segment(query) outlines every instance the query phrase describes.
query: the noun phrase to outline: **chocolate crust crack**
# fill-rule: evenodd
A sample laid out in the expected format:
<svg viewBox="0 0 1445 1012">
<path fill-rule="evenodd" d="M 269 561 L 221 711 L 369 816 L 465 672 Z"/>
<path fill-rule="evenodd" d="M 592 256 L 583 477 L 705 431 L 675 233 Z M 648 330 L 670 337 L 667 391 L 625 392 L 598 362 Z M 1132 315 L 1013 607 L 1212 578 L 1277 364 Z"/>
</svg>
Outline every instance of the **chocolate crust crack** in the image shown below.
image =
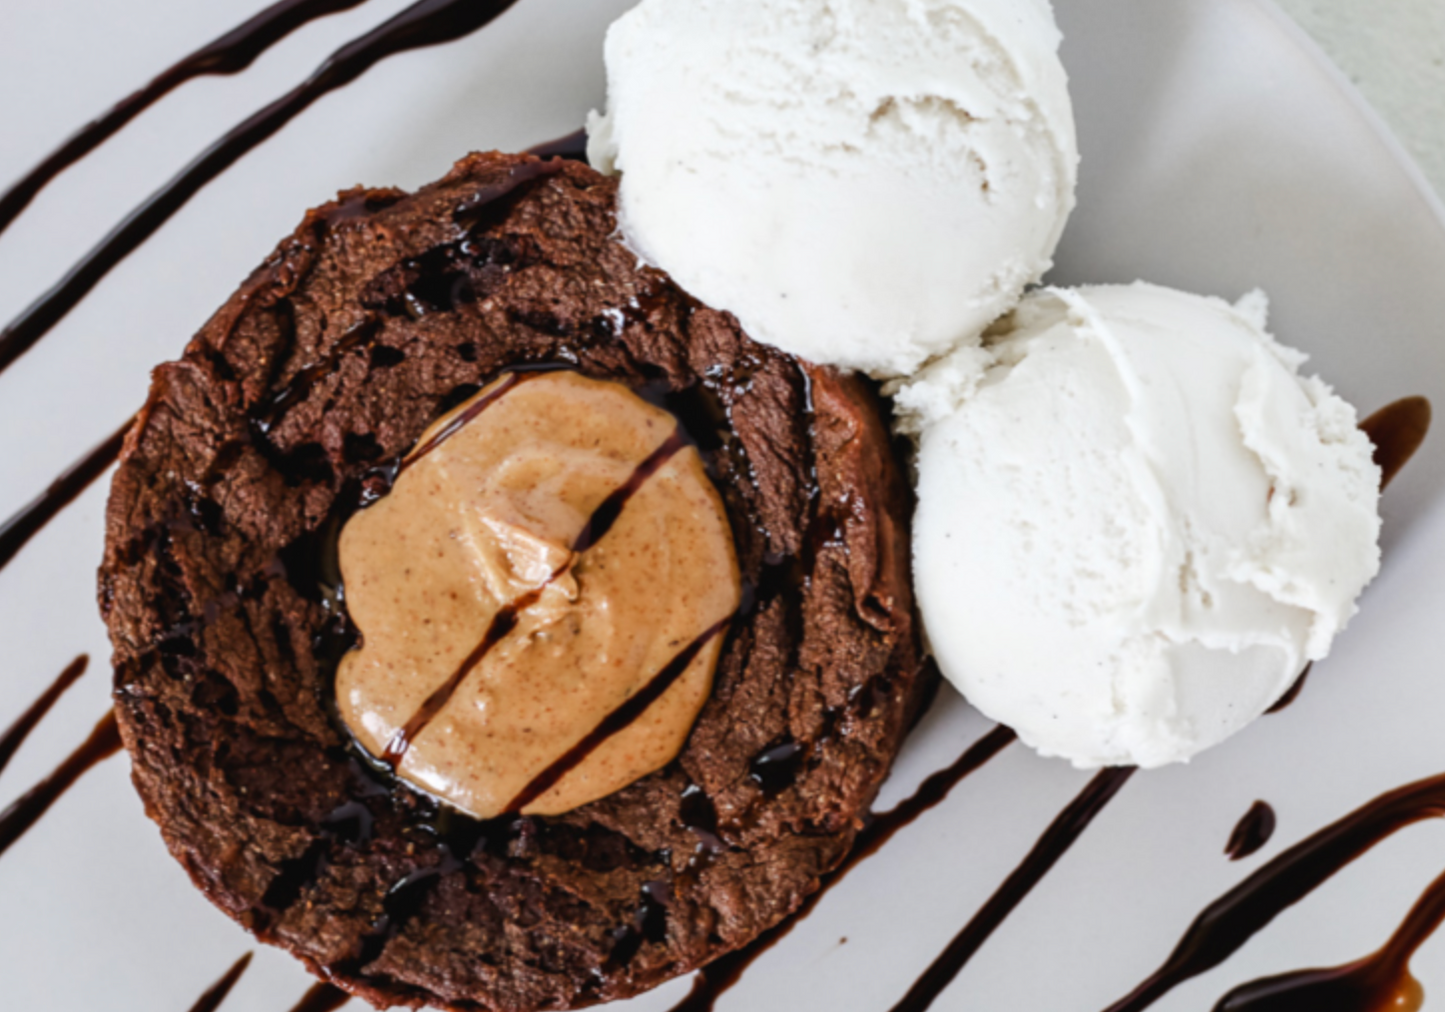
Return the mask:
<svg viewBox="0 0 1445 1012">
<path fill-rule="evenodd" d="M 701 306 L 614 241 L 615 184 L 581 165 L 488 153 L 464 158 L 444 179 L 417 192 L 355 189 L 312 213 L 202 329 L 179 360 L 159 367 L 112 486 L 98 596 L 114 645 L 116 711 L 139 793 L 172 852 L 211 901 L 264 941 L 287 948 L 323 977 L 377 1004 L 510 1011 L 571 1008 L 634 995 L 742 945 L 795 909 L 847 852 L 925 691 L 907 569 L 907 491 L 869 386 L 749 341 L 731 316 Z M 339 657 L 355 643 L 333 557 L 339 523 L 385 491 L 396 465 L 433 421 L 507 370 L 548 366 L 622 383 L 673 412 L 699 449 L 727 510 L 745 586 L 743 606 L 726 635 L 711 695 L 677 760 L 619 792 L 560 816 L 468 820 L 368 763 L 336 721 L 332 682 Z"/>
</svg>

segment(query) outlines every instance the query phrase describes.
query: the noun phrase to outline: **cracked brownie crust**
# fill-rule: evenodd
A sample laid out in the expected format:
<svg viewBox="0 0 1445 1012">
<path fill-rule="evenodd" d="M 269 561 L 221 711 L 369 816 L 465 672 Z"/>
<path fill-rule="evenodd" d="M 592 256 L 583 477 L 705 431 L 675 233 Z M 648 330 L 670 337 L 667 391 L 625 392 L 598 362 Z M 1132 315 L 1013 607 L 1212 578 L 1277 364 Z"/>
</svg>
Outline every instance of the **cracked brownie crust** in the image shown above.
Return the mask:
<svg viewBox="0 0 1445 1012">
<path fill-rule="evenodd" d="M 635 994 L 742 945 L 795 909 L 847 852 L 924 691 L 907 564 L 907 494 L 872 392 L 861 382 L 750 342 L 730 316 L 699 305 L 613 240 L 615 184 L 581 165 L 494 154 L 468 156 L 444 179 L 417 192 L 354 190 L 312 213 L 192 340 L 180 361 L 160 366 L 112 487 L 99 595 L 114 647 L 116 707 L 136 786 L 171 851 L 210 899 L 264 941 L 288 948 L 316 972 L 374 1003 L 503 1010 L 565 1009 Z M 551 365 L 626 384 L 675 412 L 699 446 L 728 511 L 747 594 L 719 660 L 713 693 L 676 761 L 618 793 L 562 816 L 467 820 L 367 763 L 335 720 L 331 682 L 338 656 L 355 641 L 335 575 L 334 536 L 347 515 L 387 489 L 387 464 L 403 455 L 432 420 L 508 368 Z"/>
</svg>

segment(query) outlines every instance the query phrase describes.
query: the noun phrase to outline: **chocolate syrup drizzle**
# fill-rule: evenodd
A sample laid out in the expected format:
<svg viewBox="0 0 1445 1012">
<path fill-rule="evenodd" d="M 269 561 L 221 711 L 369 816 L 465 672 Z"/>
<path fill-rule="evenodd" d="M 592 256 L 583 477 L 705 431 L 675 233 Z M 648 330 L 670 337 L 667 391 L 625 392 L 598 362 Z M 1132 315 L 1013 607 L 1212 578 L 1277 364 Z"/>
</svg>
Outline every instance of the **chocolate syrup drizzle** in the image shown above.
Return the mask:
<svg viewBox="0 0 1445 1012">
<path fill-rule="evenodd" d="M 739 980 L 748 967 L 790 933 L 795 926 L 810 915 L 822 898 L 856 866 L 879 851 L 897 833 L 946 799 L 956 786 L 1016 740 L 1015 732 L 1001 726 L 995 728 L 972 745 L 951 765 L 929 776 L 912 795 L 888 811 L 873 815 L 855 839 L 854 845 L 843 863 L 823 878 L 820 886 L 794 914 L 747 945 L 708 964 L 695 974 L 691 992 L 669 1012 L 711 1012 L 720 996 Z"/>
<path fill-rule="evenodd" d="M 117 460 L 126 435 L 132 423 L 129 419 L 125 424 L 89 454 L 77 462 L 62 474 L 35 500 L 0 526 L 0 571 L 6 566 L 26 543 L 113 464 Z"/>
<path fill-rule="evenodd" d="M 204 993 L 191 1008 L 189 1012 L 214 1012 L 223 1002 L 248 967 L 254 954 L 249 952 L 242 957 L 210 988 Z"/>
<path fill-rule="evenodd" d="M 0 771 L 4 770 L 20 746 L 58 700 L 85 672 L 89 661 L 88 655 L 81 655 L 65 668 L 52 684 L 42 694 L 11 726 L 0 738 Z"/>
<path fill-rule="evenodd" d="M 114 713 L 108 713 L 96 726 L 89 738 L 66 759 L 52 774 L 14 802 L 0 814 L 0 856 L 39 820 L 56 800 L 84 774 L 102 761 L 118 753 L 122 745 Z"/>
<path fill-rule="evenodd" d="M 1225 853 L 1231 861 L 1239 861 L 1256 853 L 1269 842 L 1277 826 L 1277 819 L 1274 809 L 1264 801 L 1256 801 L 1241 819 L 1232 832 L 1225 847 Z"/>
<path fill-rule="evenodd" d="M 726 631 L 735 616 L 730 615 L 703 632 L 649 681 L 646 685 L 614 710 L 591 732 L 532 780 L 507 806 L 506 813 L 517 813 L 542 796 L 607 740 L 627 728 L 643 715 L 649 707 L 664 695 L 688 668 L 707 644 Z"/>
<path fill-rule="evenodd" d="M 1276 714 L 1286 709 L 1296 701 L 1306 685 L 1312 666 L 1312 662 L 1307 664 L 1290 688 L 1286 692 L 1275 704 L 1266 711 L 1267 714 Z"/>
<path fill-rule="evenodd" d="M 1429 430 L 1432 418 L 1431 404 L 1425 397 L 1413 396 L 1395 401 L 1369 416 L 1360 426 L 1375 445 L 1374 460 L 1382 468 L 1382 488 L 1387 486 L 1420 448 Z"/>
<path fill-rule="evenodd" d="M 0 197 L 0 233 L 4 232 L 32 199 L 62 171 L 84 158 L 150 106 L 187 81 L 204 76 L 233 75 L 249 67 L 256 58 L 293 31 L 318 18 L 358 6 L 363 0 L 282 0 L 180 61 L 81 129 Z"/>
<path fill-rule="evenodd" d="M 1253 981 L 1230 991 L 1215 1007 L 1215 1012 L 1409 1012 L 1419 1012 L 1424 1003 L 1424 989 L 1408 970 L 1411 957 L 1445 920 L 1445 874 L 1435 880 L 1385 946 L 1369 957 L 1337 968 L 1299 971 Z"/>
<path fill-rule="evenodd" d="M 1388 792 L 1280 854 L 1204 910 L 1192 924 L 1166 962 L 1130 994 L 1109 1007 L 1108 1012 L 1141 1012 L 1182 982 L 1220 965 L 1284 910 L 1301 900 L 1346 866 L 1395 833 L 1424 819 L 1445 817 L 1445 774 Z M 1402 931 L 1409 942 L 1387 952 L 1403 952 L 1405 960 L 1438 923 L 1429 916 L 1416 920 L 1413 916 Z M 1371 1012 L 1372 1006 L 1309 1006 L 1312 1010 L 1338 1007 L 1356 1012 Z M 1427 905 L 1432 916 L 1440 899 L 1432 888 Z"/>
<path fill-rule="evenodd" d="M 298 1003 L 289 1012 L 334 1012 L 350 1001 L 351 995 L 330 984 L 318 983 L 309 989 Z"/>
<path fill-rule="evenodd" d="M 511 7 L 516 0 L 421 0 L 332 54 L 305 81 L 222 136 L 185 169 L 133 211 L 58 282 L 0 332 L 0 374 L 28 350 L 79 303 L 109 271 L 145 241 L 204 186 L 326 94 L 351 83 L 384 58 L 406 51 L 453 41 L 484 27 Z"/>
<path fill-rule="evenodd" d="M 974 917 L 935 960 L 891 1012 L 923 1012 L 928 1009 L 989 937 L 1067 851 L 1135 772 L 1133 766 L 1100 770 L 1077 797 L 1056 818 L 1023 860 Z"/>
</svg>

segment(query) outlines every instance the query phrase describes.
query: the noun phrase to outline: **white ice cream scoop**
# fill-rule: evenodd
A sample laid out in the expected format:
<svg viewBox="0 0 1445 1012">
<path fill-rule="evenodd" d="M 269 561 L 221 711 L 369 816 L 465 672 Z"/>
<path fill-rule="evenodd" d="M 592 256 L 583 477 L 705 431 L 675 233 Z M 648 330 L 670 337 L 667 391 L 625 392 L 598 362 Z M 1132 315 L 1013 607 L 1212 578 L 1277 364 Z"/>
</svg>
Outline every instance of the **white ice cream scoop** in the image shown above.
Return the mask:
<svg viewBox="0 0 1445 1012">
<path fill-rule="evenodd" d="M 644 0 L 611 28 L 607 38 L 608 112 L 590 121 L 590 161 L 603 171 L 620 170 L 620 225 L 630 246 L 705 303 L 734 313 L 751 336 L 810 359 L 885 376 L 904 375 L 976 334 L 1005 311 L 1047 270 L 1074 200 L 1078 155 L 1066 76 L 1057 54 L 1060 38 L 1048 0 Z"/>
<path fill-rule="evenodd" d="M 1067 757 L 1077 765 L 1131 764 L 1149 767 L 1186 759 L 1238 731 L 1278 700 L 1309 661 L 1324 657 L 1379 565 L 1379 472 L 1352 408 L 1317 378 L 1297 375 L 1305 356 L 1277 343 L 1264 330 L 1265 299 L 1255 294 L 1239 305 L 1141 284 L 1034 292 L 978 346 L 963 349 L 927 369 L 897 393 L 901 425 L 919 437 L 915 580 L 928 635 L 941 668 L 972 703 L 1045 754 Z"/>
</svg>

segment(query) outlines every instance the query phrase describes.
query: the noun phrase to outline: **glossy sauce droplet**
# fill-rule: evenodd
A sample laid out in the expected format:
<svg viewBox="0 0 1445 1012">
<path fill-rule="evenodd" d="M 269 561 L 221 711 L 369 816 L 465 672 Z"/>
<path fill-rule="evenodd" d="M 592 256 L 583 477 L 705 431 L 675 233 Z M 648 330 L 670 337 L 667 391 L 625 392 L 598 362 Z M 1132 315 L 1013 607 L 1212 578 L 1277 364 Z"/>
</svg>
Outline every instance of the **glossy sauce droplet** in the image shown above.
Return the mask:
<svg viewBox="0 0 1445 1012">
<path fill-rule="evenodd" d="M 1420 396 L 1412 396 L 1393 402 L 1371 415 L 1360 426 L 1375 445 L 1375 460 L 1382 470 L 1382 487 L 1387 487 L 1423 444 L 1432 420 L 1432 409 L 1429 400 Z"/>
<path fill-rule="evenodd" d="M 1236 826 L 1230 836 L 1225 849 L 1226 855 L 1233 861 L 1241 860 L 1254 854 L 1267 844 L 1274 832 L 1277 824 L 1276 814 L 1270 805 L 1262 801 L 1256 801 Z"/>
</svg>

